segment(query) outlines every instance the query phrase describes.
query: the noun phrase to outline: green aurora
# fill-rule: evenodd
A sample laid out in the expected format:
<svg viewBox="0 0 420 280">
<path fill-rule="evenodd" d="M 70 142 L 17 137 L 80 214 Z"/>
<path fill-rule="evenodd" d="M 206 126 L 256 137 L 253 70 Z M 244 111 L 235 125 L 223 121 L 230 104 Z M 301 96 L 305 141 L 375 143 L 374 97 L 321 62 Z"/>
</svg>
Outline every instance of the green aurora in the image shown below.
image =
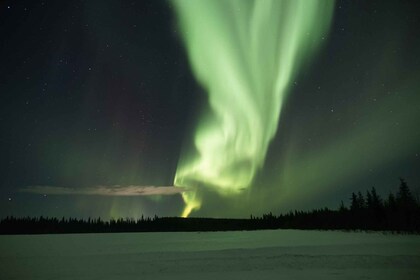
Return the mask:
<svg viewBox="0 0 420 280">
<path fill-rule="evenodd" d="M 174 185 L 189 188 L 183 195 L 186 206 L 182 216 L 188 216 L 192 210 L 201 208 L 201 188 L 209 188 L 224 196 L 235 195 L 239 192 L 249 188 L 257 172 L 263 166 L 270 142 L 276 134 L 281 110 L 289 89 L 291 81 L 300 67 L 322 43 L 328 32 L 333 13 L 334 1 L 308 1 L 304 0 L 278 1 L 265 0 L 261 1 L 201 1 L 181 0 L 174 2 L 193 73 L 200 84 L 207 93 L 210 110 L 204 111 L 200 115 L 194 135 L 194 147 L 186 148 L 177 168 Z"/>
</svg>

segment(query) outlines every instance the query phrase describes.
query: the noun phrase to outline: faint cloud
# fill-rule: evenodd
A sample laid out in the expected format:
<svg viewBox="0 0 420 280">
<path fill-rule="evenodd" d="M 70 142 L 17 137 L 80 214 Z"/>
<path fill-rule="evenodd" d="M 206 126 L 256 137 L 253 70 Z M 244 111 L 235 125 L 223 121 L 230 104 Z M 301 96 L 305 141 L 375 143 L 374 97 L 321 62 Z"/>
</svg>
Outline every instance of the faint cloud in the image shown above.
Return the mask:
<svg viewBox="0 0 420 280">
<path fill-rule="evenodd" d="M 40 194 L 55 195 L 90 195 L 113 196 L 141 196 L 164 195 L 172 195 L 182 193 L 188 190 L 180 187 L 170 186 L 137 186 L 133 185 L 127 186 L 114 185 L 112 186 L 98 186 L 82 188 L 63 187 L 51 186 L 30 186 L 20 189 L 21 192 Z"/>
</svg>

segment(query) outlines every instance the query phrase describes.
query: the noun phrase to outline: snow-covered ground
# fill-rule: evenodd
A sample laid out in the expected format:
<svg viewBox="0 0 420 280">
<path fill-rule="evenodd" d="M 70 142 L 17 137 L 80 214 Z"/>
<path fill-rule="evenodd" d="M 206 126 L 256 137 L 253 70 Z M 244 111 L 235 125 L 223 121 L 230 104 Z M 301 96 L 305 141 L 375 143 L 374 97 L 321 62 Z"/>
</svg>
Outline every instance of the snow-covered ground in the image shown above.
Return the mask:
<svg viewBox="0 0 420 280">
<path fill-rule="evenodd" d="M 31 236 L 0 236 L 0 279 L 151 279 L 289 279 L 420 279 L 420 236 L 376 233 L 353 233 L 329 231 L 272 230 L 270 231 L 186 233 L 138 233 L 104 234 L 35 235 Z"/>
</svg>

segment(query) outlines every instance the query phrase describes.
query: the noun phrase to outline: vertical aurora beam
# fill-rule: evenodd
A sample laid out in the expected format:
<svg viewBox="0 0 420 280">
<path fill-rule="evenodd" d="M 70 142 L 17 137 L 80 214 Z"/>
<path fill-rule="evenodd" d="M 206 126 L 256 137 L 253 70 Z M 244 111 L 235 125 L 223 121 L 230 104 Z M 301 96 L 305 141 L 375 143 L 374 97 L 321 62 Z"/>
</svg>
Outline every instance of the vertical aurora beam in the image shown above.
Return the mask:
<svg viewBox="0 0 420 280">
<path fill-rule="evenodd" d="M 269 144 L 277 130 L 280 112 L 290 84 L 299 67 L 317 48 L 326 36 L 332 17 L 334 1 L 330 0 L 174 0 L 173 3 L 179 20 L 182 36 L 195 77 L 208 94 L 209 109 L 200 115 L 194 135 L 194 147 L 187 148 L 180 158 L 173 185 L 191 188 L 182 195 L 186 204 L 183 216 L 188 216 L 192 210 L 201 208 L 202 187 L 210 188 L 223 195 L 234 194 L 250 186 L 256 173 L 263 165 Z"/>
</svg>

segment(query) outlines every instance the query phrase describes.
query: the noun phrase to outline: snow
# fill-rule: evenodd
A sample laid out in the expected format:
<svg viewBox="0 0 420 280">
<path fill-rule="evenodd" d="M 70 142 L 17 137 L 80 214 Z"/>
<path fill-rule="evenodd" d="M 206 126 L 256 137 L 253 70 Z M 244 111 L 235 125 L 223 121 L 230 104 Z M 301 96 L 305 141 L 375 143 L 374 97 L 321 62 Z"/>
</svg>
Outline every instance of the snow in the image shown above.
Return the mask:
<svg viewBox="0 0 420 280">
<path fill-rule="evenodd" d="M 380 233 L 364 233 L 329 231 L 271 230 L 267 231 L 232 232 L 152 233 L 86 234 L 9 236 L 0 236 L 0 279 L 184 279 L 369 279 L 420 279 L 420 236 L 412 235 L 396 235 Z"/>
</svg>

